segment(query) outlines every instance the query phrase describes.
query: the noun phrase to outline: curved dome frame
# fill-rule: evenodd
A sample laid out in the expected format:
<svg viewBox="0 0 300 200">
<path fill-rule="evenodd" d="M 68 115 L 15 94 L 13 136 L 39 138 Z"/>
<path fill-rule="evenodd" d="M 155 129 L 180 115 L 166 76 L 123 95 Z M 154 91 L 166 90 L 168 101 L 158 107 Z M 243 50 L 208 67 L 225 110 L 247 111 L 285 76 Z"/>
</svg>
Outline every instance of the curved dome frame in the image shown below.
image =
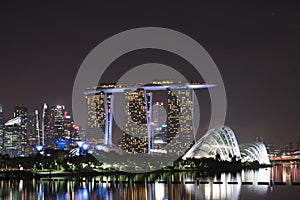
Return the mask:
<svg viewBox="0 0 300 200">
<path fill-rule="evenodd" d="M 239 146 L 240 148 L 242 159 L 243 162 L 250 161 L 258 161 L 260 165 L 261 164 L 264 164 L 269 165 L 270 163 L 268 155 L 266 148 L 264 144 L 260 142 L 254 142 L 252 143 L 242 144 Z"/>
<path fill-rule="evenodd" d="M 224 161 L 231 161 L 232 156 L 237 156 L 235 157 L 240 158 L 241 156 L 238 143 L 234 133 L 228 126 L 224 126 L 222 125 L 209 130 L 203 137 L 196 142 L 193 146 L 183 157 L 183 159 L 190 158 L 213 157 L 214 157 L 218 154 L 220 155 L 220 159 Z"/>
</svg>

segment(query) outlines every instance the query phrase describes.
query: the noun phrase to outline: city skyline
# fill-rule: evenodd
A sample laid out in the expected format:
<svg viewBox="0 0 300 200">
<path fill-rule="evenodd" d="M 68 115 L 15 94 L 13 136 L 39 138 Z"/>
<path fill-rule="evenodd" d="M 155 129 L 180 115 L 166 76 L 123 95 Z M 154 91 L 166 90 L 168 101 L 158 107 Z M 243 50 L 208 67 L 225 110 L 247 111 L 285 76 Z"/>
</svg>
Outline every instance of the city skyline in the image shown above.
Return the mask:
<svg viewBox="0 0 300 200">
<path fill-rule="evenodd" d="M 300 60 L 299 56 L 300 42 L 300 2 L 294 1 L 283 2 L 255 1 L 244 2 L 222 1 L 165 1 L 161 2 L 147 1 L 142 2 L 124 1 L 120 2 L 98 1 L 2 1 L 0 5 L 0 192 L 2 199 L 181 199 L 295 199 L 299 198 L 300 172 L 300 136 L 298 128 L 300 109 Z"/>
<path fill-rule="evenodd" d="M 38 108 L 33 111 L 28 110 L 26 106 L 15 106 L 14 109 L 13 118 L 5 119 L 3 117 L 3 107 L 0 103 L 0 154 L 3 155 L 7 154 L 11 157 L 25 157 L 37 153 L 37 149 L 41 147 L 44 148 L 51 148 L 53 149 L 60 148 L 59 143 L 65 142 L 65 147 L 68 143 L 68 149 L 75 145 L 76 141 L 80 140 L 79 135 L 80 129 L 71 118 L 63 105 L 48 106 L 44 103 L 42 115 L 39 114 Z M 81 137 L 85 137 L 83 133 Z"/>
<path fill-rule="evenodd" d="M 45 102 L 41 119 L 38 110 L 28 112 L 27 107 L 15 106 L 14 111 L 14 118 L 7 120 L 3 120 L 3 108 L 0 103 L 0 131 L 1 155 L 12 157 L 23 157 L 32 156 L 37 153 L 44 155 L 43 149 L 58 149 L 68 151 L 72 154 L 82 152 L 99 156 L 99 151 L 108 152 L 114 151 L 121 155 L 125 153 L 134 154 L 145 153 L 149 156 L 184 155 L 182 159 L 208 157 L 213 158 L 219 154 L 221 160 L 240 159 L 244 161 L 259 159 L 260 163 L 268 164 L 269 158 L 277 160 L 283 156 L 287 159 L 299 154 L 300 140 L 279 146 L 265 142 L 261 136 L 247 143 L 238 143 L 234 133 L 227 125 L 219 125 L 209 130 L 199 140 L 194 137 L 192 115 L 194 108 L 193 94 L 191 88 L 197 87 L 202 89 L 209 86 L 203 83 L 184 84 L 185 88 L 170 81 L 161 81 L 168 82 L 170 86 L 181 88 L 173 91 L 165 88 L 163 84 L 143 86 L 149 90 L 140 89 L 134 90 L 135 86 L 124 89 L 125 109 L 126 121 L 122 134 L 116 134 L 112 120 L 114 95 L 120 92 L 120 85 L 104 84 L 93 93 L 89 90 L 86 97 L 90 113 L 88 120 L 88 131 L 78 128 L 67 112 L 64 105 L 48 106 Z M 167 103 L 157 101 L 151 106 L 158 88 L 165 91 L 167 96 Z M 167 121 L 162 122 L 159 118 L 164 117 L 163 110 L 167 111 L 166 116 Z M 117 144 L 113 135 L 117 135 Z M 156 106 L 162 109 L 151 109 Z M 185 121 L 182 125 L 181 120 Z M 164 104 L 167 109 L 163 108 Z M 264 153 L 256 153 L 260 151 Z"/>
<path fill-rule="evenodd" d="M 196 4 L 183 6 L 175 3 L 171 5 L 166 3 L 145 6 L 124 4 L 95 4 L 91 6 L 75 4 L 60 4 L 60 9 L 56 9 L 56 5 L 46 5 L 26 3 L 13 4 L 7 3 L 1 3 L 3 10 L 0 15 L 3 26 L 0 36 L 1 40 L 0 78 L 0 102 L 3 106 L 6 120 L 11 118 L 15 105 L 25 105 L 31 112 L 38 108 L 41 114 L 42 103 L 47 102 L 51 105 L 63 104 L 70 109 L 73 82 L 78 69 L 86 55 L 98 44 L 110 36 L 128 29 L 147 26 L 158 26 L 178 30 L 190 36 L 199 42 L 209 53 L 217 65 L 223 78 L 228 98 L 226 123 L 236 132 L 241 142 L 251 141 L 260 136 L 270 143 L 281 144 L 300 140 L 296 125 L 299 119 L 299 96 L 298 90 L 299 80 L 298 76 L 300 62 L 297 55 L 299 44 L 299 33 L 300 15 L 298 11 L 299 4 L 270 4 L 263 2 L 257 4 Z M 118 71 L 123 72 L 136 65 L 153 60 L 167 64 L 177 69 L 191 67 L 185 61 L 163 52 L 149 51 L 130 53 L 114 62 L 103 79 L 104 82 L 114 82 L 119 77 L 112 72 Z M 207 125 L 204 121 L 197 136 L 199 139 L 207 130 Z M 201 79 L 195 75 L 191 75 L 190 80 Z M 204 106 L 203 112 L 208 112 Z"/>
<path fill-rule="evenodd" d="M 87 88 L 88 94 L 87 103 L 87 112 L 91 112 L 88 116 L 99 116 L 93 121 L 87 120 L 87 127 L 82 127 L 76 126 L 76 122 L 72 118 L 65 109 L 65 106 L 61 104 L 55 105 L 50 106 L 48 110 L 51 109 L 53 113 L 57 108 L 59 110 L 64 109 L 60 112 L 61 117 L 70 121 L 69 129 L 72 123 L 78 131 L 79 128 L 83 131 L 83 135 L 75 136 L 80 140 L 84 139 L 87 143 L 104 144 L 105 136 L 101 133 L 98 134 L 99 130 L 97 128 L 101 128 L 105 134 L 105 114 L 101 107 L 105 108 L 104 107 L 103 100 L 104 96 L 102 92 L 97 98 L 97 95 L 92 98 L 88 98 L 93 93 L 91 89 Z M 54 137 L 53 136 L 53 134 L 59 134 L 59 131 L 50 130 L 50 126 L 48 128 L 49 130 L 43 130 L 44 122 L 48 120 L 43 117 L 45 111 L 48 107 L 47 103 L 44 103 L 44 107 L 40 109 L 36 109 L 27 111 L 27 107 L 18 105 L 14 106 L 15 111 L 11 115 L 13 116 L 8 119 L 4 118 L 3 106 L 0 102 L 0 126 L 2 123 L 3 127 L 5 123 L 15 123 L 20 114 L 17 113 L 26 114 L 26 120 L 32 120 L 33 122 L 28 126 L 24 124 L 22 120 L 20 119 L 21 124 L 20 129 L 24 126 L 27 127 L 26 131 L 32 127 L 33 125 L 32 129 L 37 129 L 38 133 L 34 136 L 35 138 L 31 136 L 28 140 L 28 145 L 41 145 L 46 142 L 48 147 L 57 148 L 54 139 L 64 140 L 65 137 Z M 274 143 L 266 141 L 261 136 L 257 136 L 253 141 L 262 142 L 267 145 L 270 151 L 270 155 L 274 154 L 273 150 L 278 151 L 280 150 L 284 152 L 296 150 L 300 148 L 300 141 L 290 141 L 286 143 Z M 110 136 L 114 145 L 120 145 L 119 143 L 124 137 L 124 131 L 126 126 L 125 124 L 124 130 L 120 130 L 120 128 L 113 124 L 112 129 L 114 131 L 120 132 L 118 133 L 113 133 L 114 136 Z M 166 112 L 162 105 L 166 104 L 162 101 L 158 101 L 155 97 L 156 102 L 152 102 L 154 109 L 152 112 L 157 112 L 154 106 L 160 105 L 159 108 L 162 107 L 164 112 Z M 108 86 L 109 89 L 117 85 L 110 83 L 107 85 L 103 83 L 104 87 Z M 44 131 L 48 132 L 53 131 L 52 136 L 48 135 L 43 137 Z M 99 103 L 97 107 L 95 103 L 88 103 L 95 101 L 102 102 L 102 106 Z M 20 136 L 23 137 L 23 130 L 17 130 L 18 134 L 21 133 Z M 49 139 L 54 141 L 49 142 L 46 138 L 50 136 L 54 138 L 48 138 Z M 164 122 L 167 124 L 161 124 L 162 127 L 166 126 L 169 122 Z M 97 131 L 97 134 L 89 134 L 89 132 L 94 132 Z M 4 133 L 2 128 L 0 130 L 0 135 Z M 31 152 L 36 152 L 33 148 L 28 151 Z M 92 122 L 94 129 L 89 124 L 89 122 Z M 158 100 L 161 100 L 162 98 L 160 93 Z M 109 102 L 110 100 L 111 96 L 107 96 Z M 127 104 L 125 110 L 129 109 Z M 168 93 L 168 96 L 175 91 Z M 161 114 L 168 114 L 160 111 Z M 154 124 L 156 120 L 154 118 L 153 122 Z M 46 129 L 47 125 L 46 123 L 44 129 Z M 58 126 L 66 126 L 62 124 Z M 43 114 L 39 115 L 40 111 Z M 124 97 L 126 98 L 126 91 Z M 134 91 L 131 95 L 136 93 Z M 170 107 L 175 106 L 171 104 Z M 63 136 L 66 133 L 62 133 Z M 98 127 L 98 122 L 100 126 Z M 84 138 L 79 138 L 82 136 Z M 120 148 L 124 147 L 119 146 Z M 156 116 L 159 118 L 160 116 Z M 142 137 L 139 139 L 143 139 Z M 155 136 L 153 139 L 155 140 Z M 195 137 L 195 141 L 197 140 Z"/>
</svg>

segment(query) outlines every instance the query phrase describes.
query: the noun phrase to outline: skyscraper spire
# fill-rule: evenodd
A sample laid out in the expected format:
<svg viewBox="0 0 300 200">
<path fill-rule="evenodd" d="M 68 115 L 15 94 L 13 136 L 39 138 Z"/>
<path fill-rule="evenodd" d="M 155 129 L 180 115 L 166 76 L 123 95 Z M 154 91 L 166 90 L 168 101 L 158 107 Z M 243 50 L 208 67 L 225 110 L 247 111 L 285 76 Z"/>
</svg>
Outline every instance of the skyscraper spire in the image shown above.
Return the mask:
<svg viewBox="0 0 300 200">
<path fill-rule="evenodd" d="M 40 131 L 39 124 L 39 114 L 38 110 L 35 110 L 36 125 L 37 137 L 37 141 L 38 145 L 41 145 Z"/>
<path fill-rule="evenodd" d="M 45 114 L 47 107 L 48 107 L 46 103 L 45 102 L 43 107 L 42 122 L 42 144 L 40 145 L 45 145 Z"/>
</svg>

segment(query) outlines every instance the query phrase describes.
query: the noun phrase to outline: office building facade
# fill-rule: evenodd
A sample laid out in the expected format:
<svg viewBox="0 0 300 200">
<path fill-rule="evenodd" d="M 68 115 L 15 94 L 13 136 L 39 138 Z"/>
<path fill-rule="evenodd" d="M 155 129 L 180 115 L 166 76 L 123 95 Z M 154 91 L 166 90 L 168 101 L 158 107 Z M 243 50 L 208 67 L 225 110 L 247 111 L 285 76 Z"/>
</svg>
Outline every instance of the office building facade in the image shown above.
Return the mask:
<svg viewBox="0 0 300 200">
<path fill-rule="evenodd" d="M 113 97 L 112 94 L 108 93 L 100 92 L 98 92 L 91 95 L 86 95 L 87 109 L 88 114 L 86 131 L 85 135 L 87 143 L 88 142 L 96 144 L 108 144 L 112 138 L 105 138 L 105 132 L 108 132 L 108 129 L 112 129 L 111 125 L 109 124 L 112 124 L 110 116 L 113 109 L 111 105 L 111 101 L 113 101 Z M 103 89 L 114 88 L 116 84 L 112 83 L 108 83 L 106 84 L 99 84 L 98 89 Z"/>
<path fill-rule="evenodd" d="M 103 144 L 107 144 L 106 140 L 111 141 L 112 133 L 113 98 L 115 94 L 120 93 L 124 95 L 125 107 L 125 120 L 120 147 L 126 152 L 131 153 L 146 153 L 157 152 L 172 153 L 181 155 L 195 143 L 195 137 L 193 119 L 194 90 L 199 89 L 207 89 L 216 85 L 197 82 L 190 83 L 179 81 L 176 82 L 167 80 L 165 81 L 155 81 L 149 84 L 119 84 L 112 87 L 103 87 L 87 88 L 84 93 L 86 96 L 88 109 L 87 138 L 89 133 L 96 138 L 101 138 Z M 158 92 L 163 93 L 166 97 L 165 105 L 161 105 L 165 110 L 167 116 L 165 122 L 161 124 L 158 123 L 159 118 L 155 116 L 159 116 L 158 111 L 153 110 L 153 98 Z M 105 130 L 104 135 L 99 135 L 100 131 L 91 131 L 94 128 L 101 128 Z"/>
<path fill-rule="evenodd" d="M 34 145 L 41 145 L 41 139 L 39 123 L 39 114 L 38 110 L 36 110 L 33 112 L 28 114 L 27 129 L 27 142 L 28 154 L 32 154 L 35 153 Z"/>
<path fill-rule="evenodd" d="M 27 122 L 28 118 L 27 107 L 21 106 L 15 106 L 14 111 L 14 117 L 20 117 L 21 121 L 20 129 L 21 139 L 21 154 L 26 155 L 29 153 L 29 149 L 27 143 Z"/>
<path fill-rule="evenodd" d="M 62 105 L 58 105 L 56 106 L 47 107 L 44 109 L 43 118 L 43 134 L 45 138 L 45 143 L 48 147 L 55 148 L 56 146 L 55 141 L 64 139 L 64 119 L 65 107 Z"/>
<path fill-rule="evenodd" d="M 127 91 L 124 93 L 125 103 L 126 101 L 125 110 L 125 118 L 126 120 L 123 132 L 122 141 L 122 148 L 125 152 L 132 153 L 148 153 L 148 135 L 147 118 L 149 113 L 147 107 L 149 108 L 149 104 L 147 102 L 150 102 L 150 94 L 145 91 L 141 89 L 134 91 Z M 146 101 L 145 100 L 146 97 Z"/>
<path fill-rule="evenodd" d="M 22 121 L 22 117 L 18 116 L 10 120 L 5 123 L 4 146 L 3 144 L 4 149 L 4 153 L 9 155 L 9 157 L 15 157 L 20 155 L 24 155 L 23 149 L 24 147 L 22 143 Z"/>
</svg>

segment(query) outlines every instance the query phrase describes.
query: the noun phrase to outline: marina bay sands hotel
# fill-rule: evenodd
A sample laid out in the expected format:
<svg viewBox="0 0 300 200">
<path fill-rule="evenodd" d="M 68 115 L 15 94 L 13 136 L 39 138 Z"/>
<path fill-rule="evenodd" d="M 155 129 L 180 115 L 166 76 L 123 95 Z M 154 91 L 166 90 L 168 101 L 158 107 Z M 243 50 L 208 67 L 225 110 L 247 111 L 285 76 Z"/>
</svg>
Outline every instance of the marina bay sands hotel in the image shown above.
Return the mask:
<svg viewBox="0 0 300 200">
<path fill-rule="evenodd" d="M 87 101 L 87 110 L 88 114 L 86 138 L 87 142 L 105 146 L 114 146 L 113 141 L 114 104 L 116 95 L 121 95 L 125 103 L 124 109 L 125 121 L 124 127 L 121 127 L 122 131 L 121 147 L 125 152 L 132 153 L 146 153 L 150 154 L 155 153 L 182 153 L 178 149 L 185 151 L 195 143 L 195 134 L 193 118 L 194 114 L 194 104 L 195 94 L 193 90 L 210 88 L 215 85 L 197 82 L 188 82 L 164 80 L 165 81 L 156 81 L 146 84 L 99 84 L 97 87 L 86 89 L 84 93 Z M 158 97 L 164 96 L 165 101 L 153 101 Z"/>
</svg>

